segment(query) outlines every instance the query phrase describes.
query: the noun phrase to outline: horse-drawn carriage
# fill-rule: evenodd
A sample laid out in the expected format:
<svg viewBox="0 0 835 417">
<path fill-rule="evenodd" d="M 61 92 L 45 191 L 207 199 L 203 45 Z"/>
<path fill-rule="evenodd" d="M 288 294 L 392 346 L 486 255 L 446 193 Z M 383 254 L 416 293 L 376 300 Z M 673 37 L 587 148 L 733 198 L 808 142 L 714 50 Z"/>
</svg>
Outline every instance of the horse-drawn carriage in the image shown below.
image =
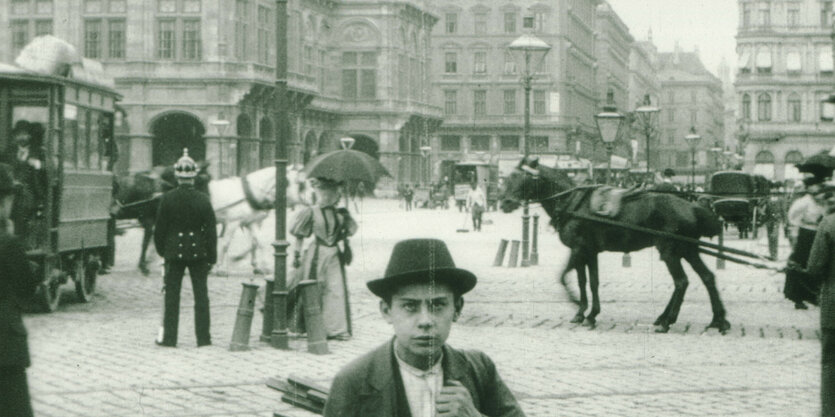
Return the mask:
<svg viewBox="0 0 835 417">
<path fill-rule="evenodd" d="M 761 227 L 768 220 L 765 211 L 770 192 L 771 182 L 762 176 L 749 174 L 739 171 L 721 171 L 712 175 L 709 184 L 710 201 L 714 211 L 728 223 L 733 224 L 737 227 L 741 238 L 747 237 L 749 229 Z"/>
<path fill-rule="evenodd" d="M 14 161 L 15 144 L 11 133 L 14 127 L 26 126 L 32 129 L 34 153 L 41 156 L 36 173 L 44 189 L 22 191 L 41 196 L 34 199 L 22 224 L 26 224 L 25 240 L 28 258 L 43 281 L 38 291 L 37 301 L 47 312 L 56 309 L 61 297 L 61 285 L 73 280 L 79 300 L 89 302 L 95 289 L 97 273 L 103 262 L 108 262 L 113 249 L 113 236 L 109 212 L 112 200 L 113 176 L 111 170 L 115 153 L 113 135 L 115 102 L 121 97 L 113 88 L 113 81 L 106 78 L 98 63 L 81 58 L 70 45 L 54 37 L 38 37 L 23 50 L 14 65 L 0 63 L 0 150 L 7 161 Z"/>
</svg>

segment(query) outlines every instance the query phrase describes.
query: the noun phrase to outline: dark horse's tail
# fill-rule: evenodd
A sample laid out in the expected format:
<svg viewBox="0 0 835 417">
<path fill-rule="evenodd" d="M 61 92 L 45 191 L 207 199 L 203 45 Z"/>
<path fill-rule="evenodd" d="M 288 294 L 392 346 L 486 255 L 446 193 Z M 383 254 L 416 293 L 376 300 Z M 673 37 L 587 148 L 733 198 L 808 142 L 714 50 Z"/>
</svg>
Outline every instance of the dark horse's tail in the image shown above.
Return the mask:
<svg viewBox="0 0 835 417">
<path fill-rule="evenodd" d="M 721 232 L 722 226 L 720 219 L 713 211 L 699 204 L 694 204 L 694 213 L 696 217 L 696 223 L 698 232 L 700 237 L 711 237 L 716 236 Z"/>
</svg>

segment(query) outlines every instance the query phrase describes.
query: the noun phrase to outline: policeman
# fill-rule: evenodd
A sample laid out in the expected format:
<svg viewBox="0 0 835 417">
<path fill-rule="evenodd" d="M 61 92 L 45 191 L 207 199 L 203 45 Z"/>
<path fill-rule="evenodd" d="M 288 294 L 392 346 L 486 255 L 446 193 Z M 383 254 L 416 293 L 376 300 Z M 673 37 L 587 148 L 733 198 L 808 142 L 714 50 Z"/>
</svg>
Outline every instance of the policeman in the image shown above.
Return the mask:
<svg viewBox="0 0 835 417">
<path fill-rule="evenodd" d="M 194 184 L 197 173 L 197 165 L 184 148 L 184 154 L 173 167 L 179 186 L 168 192 L 162 197 L 155 226 L 154 241 L 157 251 L 165 260 L 165 306 L 162 337 L 155 342 L 160 346 L 175 347 L 177 342 L 180 293 L 185 268 L 189 269 L 195 301 L 195 326 L 197 346 L 211 345 L 209 302 L 207 284 L 207 276 L 217 257 L 217 242 L 216 219 L 209 197 L 195 189 Z"/>
</svg>

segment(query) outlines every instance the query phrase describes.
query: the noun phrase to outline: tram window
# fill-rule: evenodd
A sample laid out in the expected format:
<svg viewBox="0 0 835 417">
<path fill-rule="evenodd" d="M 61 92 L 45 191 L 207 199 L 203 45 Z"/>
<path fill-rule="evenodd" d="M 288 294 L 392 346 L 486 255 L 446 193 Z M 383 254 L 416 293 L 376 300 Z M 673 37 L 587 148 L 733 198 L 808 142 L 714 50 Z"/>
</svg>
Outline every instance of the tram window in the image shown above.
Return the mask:
<svg viewBox="0 0 835 417">
<path fill-rule="evenodd" d="M 100 163 L 100 137 L 99 133 L 100 123 L 99 119 L 100 115 L 98 112 L 90 112 L 90 119 L 88 124 L 89 128 L 88 154 L 89 168 L 92 170 L 98 170 L 101 168 Z"/>
<path fill-rule="evenodd" d="M 87 153 L 86 149 L 87 147 L 87 138 L 89 134 L 87 123 L 88 125 L 89 112 L 79 109 L 78 126 L 75 143 L 76 143 L 75 149 L 76 163 L 76 168 L 80 169 L 84 169 L 88 168 Z"/>
<path fill-rule="evenodd" d="M 65 130 L 63 154 L 63 160 L 64 168 L 72 169 L 77 167 L 76 148 L 76 141 L 78 137 L 78 121 L 71 119 L 65 119 Z"/>
<path fill-rule="evenodd" d="M 20 123 L 28 124 L 32 127 L 31 131 L 34 136 L 32 137 L 33 147 L 32 151 L 35 157 L 43 161 L 44 145 L 44 134 L 48 125 L 49 115 L 48 108 L 44 106 L 14 106 L 12 112 L 12 128 Z M 16 147 L 13 138 L 9 137 L 8 143 L 3 144 L 4 157 L 13 158 Z"/>
</svg>

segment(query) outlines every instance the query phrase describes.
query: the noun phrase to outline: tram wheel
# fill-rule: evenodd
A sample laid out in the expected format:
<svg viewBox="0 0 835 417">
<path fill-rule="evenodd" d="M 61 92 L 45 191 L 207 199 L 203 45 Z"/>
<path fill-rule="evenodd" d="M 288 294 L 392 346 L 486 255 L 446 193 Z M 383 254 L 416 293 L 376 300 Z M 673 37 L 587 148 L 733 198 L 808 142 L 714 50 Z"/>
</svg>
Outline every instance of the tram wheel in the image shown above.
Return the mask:
<svg viewBox="0 0 835 417">
<path fill-rule="evenodd" d="M 80 301 L 85 302 L 85 303 L 91 301 L 94 293 L 98 271 L 98 266 L 96 262 L 91 261 L 88 259 L 81 258 L 75 262 L 74 277 L 76 293 Z"/>
</svg>

